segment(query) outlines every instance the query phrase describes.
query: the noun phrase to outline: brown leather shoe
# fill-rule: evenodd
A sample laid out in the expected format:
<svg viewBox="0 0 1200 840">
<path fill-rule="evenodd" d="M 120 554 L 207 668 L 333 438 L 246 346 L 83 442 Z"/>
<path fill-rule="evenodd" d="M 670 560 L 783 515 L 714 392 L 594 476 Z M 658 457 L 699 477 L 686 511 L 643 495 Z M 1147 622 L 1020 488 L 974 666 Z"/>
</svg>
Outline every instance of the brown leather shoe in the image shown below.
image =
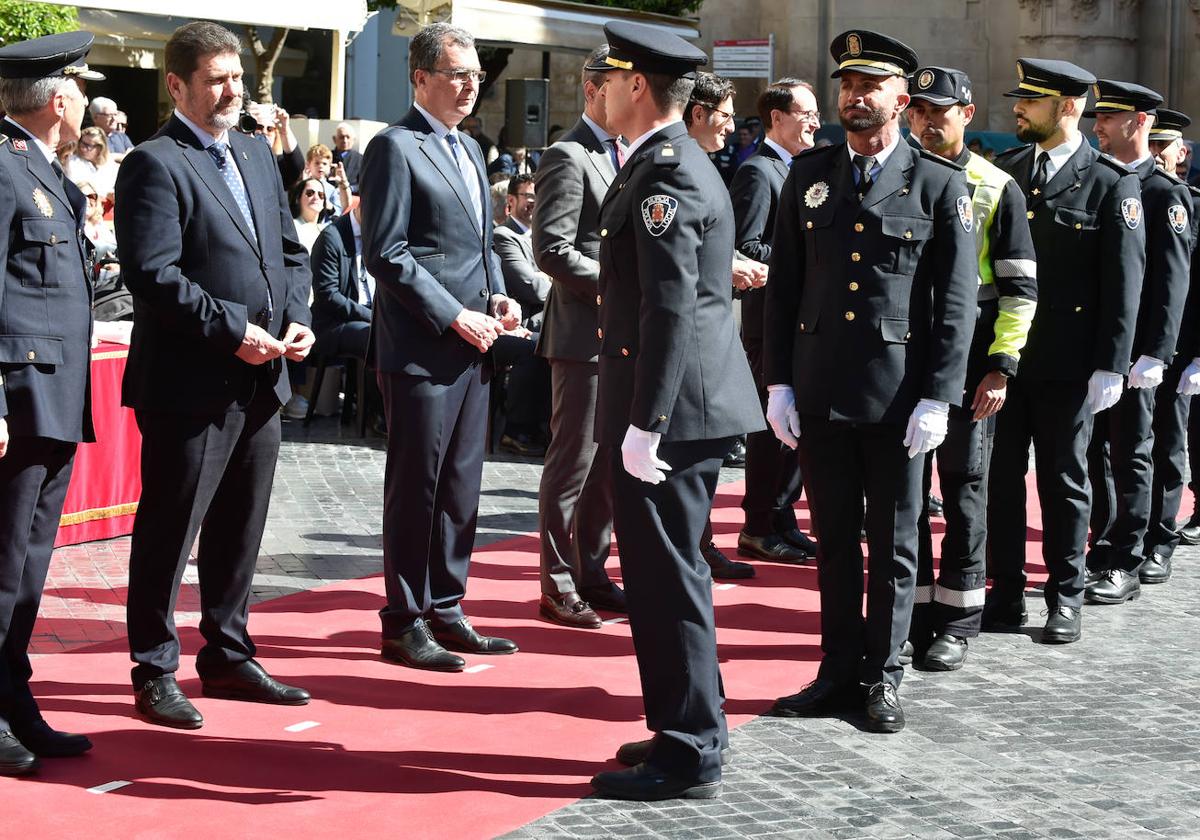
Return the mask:
<svg viewBox="0 0 1200 840">
<path fill-rule="evenodd" d="M 603 626 L 602 620 L 575 591 L 557 596 L 542 594 L 539 604 L 539 613 L 545 618 L 553 622 L 568 626 L 592 629 L 597 629 Z"/>
</svg>

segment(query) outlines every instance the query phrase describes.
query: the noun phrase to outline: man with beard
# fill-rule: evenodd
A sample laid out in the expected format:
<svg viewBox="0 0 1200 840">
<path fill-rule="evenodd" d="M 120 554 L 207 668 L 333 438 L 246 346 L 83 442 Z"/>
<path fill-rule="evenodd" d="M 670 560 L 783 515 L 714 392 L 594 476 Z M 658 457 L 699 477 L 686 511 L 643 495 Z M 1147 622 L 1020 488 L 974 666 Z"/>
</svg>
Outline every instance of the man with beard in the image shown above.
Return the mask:
<svg viewBox="0 0 1200 840">
<path fill-rule="evenodd" d="M 178 588 L 197 533 L 203 645 L 195 661 L 205 696 L 292 705 L 308 703 L 307 691 L 277 682 L 253 659 L 255 648 L 247 629 L 250 589 L 267 514 L 280 440 L 279 410 L 291 394 L 282 359 L 304 360 L 314 341 L 307 304 L 311 280 L 307 253 L 298 241 L 281 180 L 269 145 L 232 131 L 243 103 L 238 37 L 218 24 L 198 21 L 178 28 L 165 46 L 166 83 L 176 110 L 156 136 L 129 152 L 117 175 L 115 224 L 123 278 L 134 299 L 134 331 L 123 386 L 123 404 L 133 407 L 142 437 L 142 490 L 132 536 L 127 614 L 137 712 L 154 724 L 187 729 L 199 728 L 204 720 L 176 683 L 180 646 L 173 615 Z"/>
<path fill-rule="evenodd" d="M 730 187 L 738 251 L 755 260 L 769 264 L 780 194 L 794 156 L 814 146 L 813 134 L 820 126 L 820 115 L 811 85 L 798 79 L 783 78 L 768 86 L 758 99 L 757 109 L 767 132 L 757 151 L 737 169 Z M 798 529 L 793 507 L 803 491 L 797 453 L 781 444 L 769 430 L 748 436 L 745 472 L 744 525 L 738 537 L 739 556 L 784 563 L 803 563 L 816 553 L 816 544 Z M 742 343 L 760 391 L 760 401 L 765 412 L 767 396 L 763 379 L 763 341 L 765 289 L 760 285 L 741 289 Z"/>
<path fill-rule="evenodd" d="M 1153 483 L 1149 522 L 1143 550 L 1144 561 L 1139 571 L 1140 584 L 1163 584 L 1171 577 L 1173 552 L 1184 538 L 1177 523 L 1184 482 L 1186 459 L 1191 458 L 1191 476 L 1200 476 L 1200 433 L 1199 423 L 1190 411 L 1191 398 L 1200 392 L 1200 262 L 1194 258 L 1200 235 L 1200 189 L 1189 186 L 1192 214 L 1192 257 L 1190 265 L 1190 284 L 1176 345 L 1176 356 L 1156 394 L 1154 414 Z M 1157 164 L 1165 173 L 1174 174 L 1180 161 L 1186 153 L 1181 131 L 1191 124 L 1190 117 L 1181 112 L 1158 107 L 1149 138 L 1149 146 Z"/>
<path fill-rule="evenodd" d="M 917 68 L 917 56 L 909 47 L 883 34 L 859 30 L 841 34 L 830 44 L 840 82 L 838 108 L 848 142 L 806 152 L 795 159 L 782 191 L 775 229 L 765 311 L 767 418 L 779 441 L 799 450 L 819 544 L 817 555 L 823 659 L 816 679 L 797 694 L 776 701 L 774 713 L 783 716 L 830 714 L 865 705 L 868 731 L 898 732 L 905 722 L 897 691 L 904 670 L 899 659 L 910 628 L 917 561 L 917 521 L 923 502 L 923 456 L 944 440 L 950 406 L 961 402 L 976 303 L 977 271 L 971 198 L 960 167 L 901 141 L 899 116 L 909 102 L 906 76 Z M 865 621 L 862 613 L 864 496 L 869 568 Z"/>
<path fill-rule="evenodd" d="M 1094 77 L 1078 66 L 1057 60 L 1019 59 L 1019 85 L 1005 96 L 1014 97 L 1018 137 L 1030 144 L 999 155 L 994 163 L 1014 177 L 1026 196 L 1027 213 L 1037 258 L 1039 302 L 1016 376 L 1010 381 L 1005 409 L 998 418 L 989 490 L 988 546 L 993 586 L 984 605 L 983 630 L 1016 632 L 1025 622 L 1026 475 L 1031 441 L 1035 452 L 1043 534 L 1043 556 L 1049 575 L 1044 594 L 1049 612 L 1041 642 L 1054 644 L 1071 643 L 1081 638 L 1081 609 L 1085 582 L 1084 548 L 1088 527 L 1087 447 L 1092 428 L 1092 415 L 1116 404 L 1129 363 L 1144 265 L 1144 231 L 1137 176 L 1101 155 L 1085 142 L 1077 127 Z"/>
<path fill-rule="evenodd" d="M 28 652 L 78 443 L 94 440 L 90 401 L 91 288 L 85 236 L 87 198 L 63 174 L 54 152 L 60 143 L 78 140 L 87 100 L 81 89 L 84 79 L 104 79 L 84 62 L 94 38 L 89 32 L 67 32 L 15 43 L 0 48 L 0 109 L 8 112 L 0 124 L 0 275 L 0 777 L 35 772 L 42 757 L 80 756 L 93 746 L 87 737 L 55 731 L 43 719 L 29 684 L 33 671 Z"/>
<path fill-rule="evenodd" d="M 928 670 L 956 670 L 964 664 L 969 639 L 978 636 L 986 589 L 986 481 L 994 431 L 994 417 L 1004 404 L 1008 379 L 1014 376 L 1036 307 L 1036 261 L 1028 226 L 1024 197 L 1012 177 L 965 147 L 965 131 L 975 112 L 970 78 L 960 70 L 926 66 L 914 75 L 912 100 L 905 113 L 913 135 L 925 149 L 963 167 L 972 195 L 978 276 L 977 307 L 966 382 L 969 402 L 951 408 L 946 439 L 936 457 L 946 523 L 936 586 L 934 582 L 932 538 L 927 508 L 919 519 L 920 551 L 911 639 L 920 662 Z M 926 455 L 925 488 L 929 492 L 934 456 Z"/>
</svg>

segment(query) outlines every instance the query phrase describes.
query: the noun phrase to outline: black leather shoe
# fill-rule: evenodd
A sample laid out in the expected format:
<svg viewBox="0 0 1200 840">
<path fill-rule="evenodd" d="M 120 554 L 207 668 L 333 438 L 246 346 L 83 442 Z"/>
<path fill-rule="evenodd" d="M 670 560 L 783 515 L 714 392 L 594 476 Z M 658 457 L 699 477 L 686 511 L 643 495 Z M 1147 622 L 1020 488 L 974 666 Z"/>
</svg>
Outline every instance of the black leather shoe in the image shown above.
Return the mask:
<svg viewBox="0 0 1200 840">
<path fill-rule="evenodd" d="M 746 448 L 744 440 L 740 437 L 735 439 L 730 451 L 728 452 L 723 461 L 723 467 L 744 467 L 746 460 Z"/>
<path fill-rule="evenodd" d="M 1149 585 L 1165 583 L 1170 579 L 1172 572 L 1172 557 L 1154 553 L 1150 557 L 1146 558 L 1139 570 L 1138 577 L 1140 583 Z"/>
<path fill-rule="evenodd" d="M 179 729 L 199 729 L 203 724 L 203 717 L 183 693 L 173 675 L 164 675 L 147 681 L 135 691 L 135 708 L 142 717 L 152 723 Z"/>
<path fill-rule="evenodd" d="M 539 603 L 539 614 L 553 622 L 567 626 L 591 629 L 597 629 L 603 626 L 602 621 L 586 601 L 573 591 L 557 596 L 542 594 Z"/>
<path fill-rule="evenodd" d="M 901 731 L 905 725 L 905 718 L 896 690 L 890 683 L 881 682 L 872 685 L 867 689 L 866 712 L 866 727 L 869 731 L 879 733 L 893 733 Z"/>
<path fill-rule="evenodd" d="M 906 666 L 911 665 L 914 659 L 915 651 L 915 646 L 911 640 L 906 640 L 902 646 L 898 659 L 899 663 Z"/>
<path fill-rule="evenodd" d="M 33 772 L 40 766 L 37 756 L 23 745 L 11 731 L 0 731 L 0 776 L 16 776 L 25 775 Z"/>
<path fill-rule="evenodd" d="M 797 528 L 793 527 L 778 532 L 779 536 L 788 543 L 811 557 L 815 557 L 817 552 L 817 543 Z"/>
<path fill-rule="evenodd" d="M 944 517 L 944 503 L 940 498 L 931 494 L 927 497 L 926 510 L 927 514 L 931 517 Z"/>
<path fill-rule="evenodd" d="M 922 663 L 924 669 L 934 671 L 952 671 L 960 669 L 963 665 L 967 655 L 968 641 L 964 638 L 948 634 L 938 634 L 925 653 Z"/>
<path fill-rule="evenodd" d="M 653 742 L 653 738 L 640 741 L 626 743 L 619 748 L 615 757 L 618 762 L 629 767 L 644 763 L 648 758 Z M 731 757 L 731 748 L 727 747 L 720 750 L 721 763 L 723 767 L 728 765 Z"/>
<path fill-rule="evenodd" d="M 1198 510 L 1180 530 L 1181 542 L 1186 545 L 1200 545 L 1200 510 Z"/>
<path fill-rule="evenodd" d="M 677 777 L 651 765 L 643 763 L 624 770 L 600 772 L 591 779 L 592 786 L 600 795 L 610 798 L 635 801 L 658 801 L 670 799 L 711 799 L 720 795 L 721 781 L 698 782 Z"/>
<path fill-rule="evenodd" d="M 466 617 L 450 625 L 431 627 L 433 638 L 444 647 L 451 650 L 476 654 L 493 655 L 503 655 L 516 653 L 519 647 L 512 641 L 504 638 L 480 635 L 473 627 Z"/>
<path fill-rule="evenodd" d="M 981 620 L 981 628 L 984 632 L 1007 633 L 1018 633 L 1027 622 L 1028 615 L 1024 605 L 1024 598 L 1023 593 L 1017 601 L 1010 601 L 999 598 L 992 598 L 990 591 L 986 598 Z"/>
<path fill-rule="evenodd" d="M 1129 572 L 1122 569 L 1110 569 L 1097 579 L 1086 584 L 1084 601 L 1088 604 L 1097 604 L 1112 605 L 1119 604 L 1138 598 L 1141 591 L 1139 577 L 1136 572 Z"/>
<path fill-rule="evenodd" d="M 713 579 L 722 580 L 748 579 L 755 577 L 755 570 L 750 564 L 732 561 L 710 541 L 701 551 L 702 556 L 709 567 Z"/>
<path fill-rule="evenodd" d="M 863 701 L 860 685 L 837 683 L 825 678 L 818 678 L 806 686 L 798 693 L 778 699 L 768 714 L 779 717 L 801 717 L 826 715 L 856 708 Z"/>
<path fill-rule="evenodd" d="M 53 729 L 41 717 L 29 722 L 12 722 L 12 734 L 30 751 L 39 757 L 48 758 L 74 757 L 83 754 L 92 748 L 92 742 L 85 735 L 60 732 Z"/>
<path fill-rule="evenodd" d="M 578 590 L 579 595 L 594 608 L 623 614 L 628 612 L 625 594 L 623 590 L 614 583 L 610 582 L 607 586 L 599 587 L 585 587 Z"/>
<path fill-rule="evenodd" d="M 304 689 L 287 685 L 272 678 L 259 663 L 253 659 L 201 673 L 202 692 L 205 697 L 282 705 L 306 705 L 310 699 L 310 693 Z"/>
<path fill-rule="evenodd" d="M 501 436 L 499 443 L 500 450 L 513 454 L 528 457 L 542 457 L 545 453 L 545 447 L 531 436 L 526 434 L 506 435 Z"/>
<path fill-rule="evenodd" d="M 764 536 L 754 536 L 741 532 L 738 537 L 737 555 L 745 557 L 749 557 L 768 561 L 796 565 L 806 563 L 811 559 L 809 554 L 797 548 L 780 536 L 775 534 Z"/>
<path fill-rule="evenodd" d="M 420 669 L 447 672 L 455 672 L 462 671 L 466 664 L 462 658 L 448 651 L 434 640 L 424 620 L 418 620 L 414 626 L 395 639 L 383 639 L 380 653 L 384 659 Z"/>
<path fill-rule="evenodd" d="M 1081 637 L 1081 610 L 1069 607 L 1057 607 L 1050 612 L 1042 634 L 1042 642 L 1048 644 L 1064 644 L 1078 641 Z"/>
</svg>

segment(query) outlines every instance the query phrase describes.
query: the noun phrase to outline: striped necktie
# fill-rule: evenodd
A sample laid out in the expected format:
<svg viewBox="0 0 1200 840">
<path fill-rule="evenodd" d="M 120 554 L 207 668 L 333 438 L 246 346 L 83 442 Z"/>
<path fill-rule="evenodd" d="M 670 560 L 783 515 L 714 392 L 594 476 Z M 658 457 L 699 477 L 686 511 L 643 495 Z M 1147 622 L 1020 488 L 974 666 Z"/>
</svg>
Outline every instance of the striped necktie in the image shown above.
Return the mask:
<svg viewBox="0 0 1200 840">
<path fill-rule="evenodd" d="M 257 233 L 244 184 L 233 170 L 235 165 L 229 158 L 228 152 L 229 148 L 225 143 L 215 142 L 206 149 L 214 161 L 223 179 L 233 196 L 238 208 L 248 227 L 253 237 L 257 240 Z"/>
</svg>

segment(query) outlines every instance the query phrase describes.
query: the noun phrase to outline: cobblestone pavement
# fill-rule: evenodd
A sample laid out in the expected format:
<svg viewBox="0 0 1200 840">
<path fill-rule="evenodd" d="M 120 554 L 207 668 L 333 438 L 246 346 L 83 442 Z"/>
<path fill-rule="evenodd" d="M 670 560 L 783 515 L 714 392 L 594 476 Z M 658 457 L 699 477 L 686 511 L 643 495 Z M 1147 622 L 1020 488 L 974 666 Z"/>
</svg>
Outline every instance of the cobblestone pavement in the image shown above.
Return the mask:
<svg viewBox="0 0 1200 840">
<path fill-rule="evenodd" d="M 987 635 L 972 643 L 966 668 L 952 674 L 907 673 L 901 694 L 910 725 L 902 734 L 886 736 L 863 733 L 852 718 L 805 720 L 758 718 L 732 732 L 733 761 L 726 772 L 723 796 L 718 801 L 639 804 L 586 799 L 551 814 L 508 836 L 530 838 L 918 838 L 1200 838 L 1200 598 L 1199 549 L 1186 548 L 1177 553 L 1175 577 L 1166 586 L 1146 587 L 1142 599 L 1123 606 L 1086 608 L 1083 641 L 1062 648 L 1038 645 L 1040 598 L 1029 596 L 1032 629 L 1019 635 Z M 379 531 L 384 454 L 381 441 L 342 440 L 333 421 L 323 421 L 309 434 L 288 423 L 254 593 L 256 602 L 381 570 Z M 128 539 L 63 548 L 55 554 L 34 650 L 42 655 L 123 635 Z M 480 545 L 535 529 L 539 463 L 497 456 L 487 462 L 480 514 Z M 194 566 L 190 566 L 180 598 L 181 618 L 198 607 Z"/>
</svg>

